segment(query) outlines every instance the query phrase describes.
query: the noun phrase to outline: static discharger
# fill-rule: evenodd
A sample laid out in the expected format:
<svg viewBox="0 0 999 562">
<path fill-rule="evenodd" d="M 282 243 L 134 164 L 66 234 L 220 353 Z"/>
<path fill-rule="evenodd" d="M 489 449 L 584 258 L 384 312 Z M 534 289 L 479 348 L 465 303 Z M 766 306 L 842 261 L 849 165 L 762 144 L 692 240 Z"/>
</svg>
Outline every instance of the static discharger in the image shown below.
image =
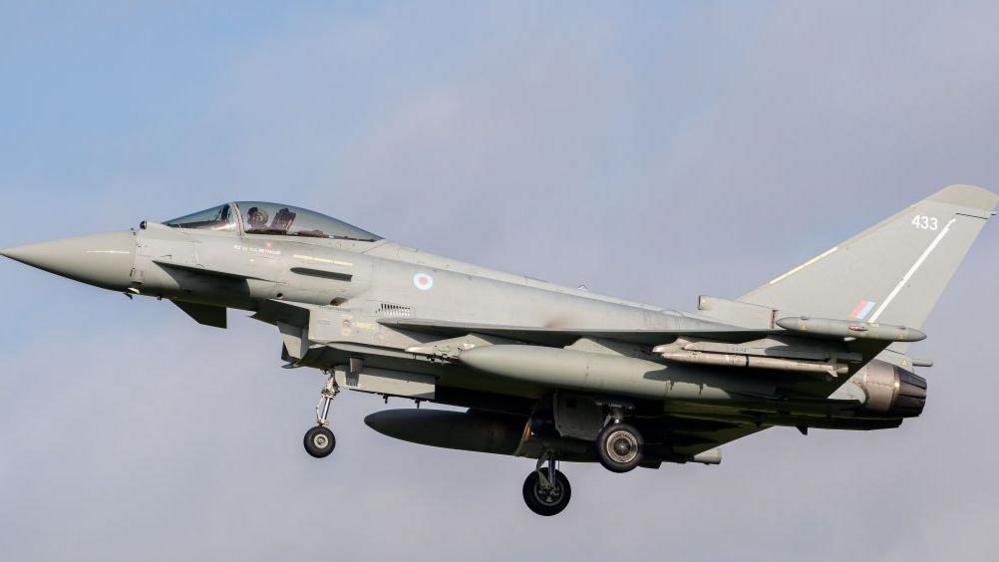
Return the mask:
<svg viewBox="0 0 999 562">
<path fill-rule="evenodd" d="M 926 334 L 919 330 L 902 326 L 855 321 L 804 317 L 787 317 L 775 321 L 778 326 L 790 331 L 819 336 L 827 336 L 837 338 L 844 338 L 865 339 L 895 342 L 916 342 L 927 338 Z"/>
</svg>

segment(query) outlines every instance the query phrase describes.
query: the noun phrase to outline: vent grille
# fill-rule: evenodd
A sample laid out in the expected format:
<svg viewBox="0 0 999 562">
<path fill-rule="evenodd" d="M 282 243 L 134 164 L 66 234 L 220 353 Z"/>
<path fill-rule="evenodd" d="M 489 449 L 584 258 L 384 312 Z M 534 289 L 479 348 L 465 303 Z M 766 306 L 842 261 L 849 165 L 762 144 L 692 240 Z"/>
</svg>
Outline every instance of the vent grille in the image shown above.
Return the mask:
<svg viewBox="0 0 999 562">
<path fill-rule="evenodd" d="M 385 303 L 380 303 L 374 313 L 379 316 L 392 317 L 410 317 L 412 311 L 410 307 L 401 305 Z"/>
</svg>

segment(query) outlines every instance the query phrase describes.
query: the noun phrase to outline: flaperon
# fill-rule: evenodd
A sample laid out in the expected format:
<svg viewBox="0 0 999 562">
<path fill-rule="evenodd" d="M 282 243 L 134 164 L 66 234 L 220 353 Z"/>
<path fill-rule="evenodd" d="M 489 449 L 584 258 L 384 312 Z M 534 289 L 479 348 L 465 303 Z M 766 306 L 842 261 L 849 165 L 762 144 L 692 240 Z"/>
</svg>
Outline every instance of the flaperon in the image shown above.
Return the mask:
<svg viewBox="0 0 999 562">
<path fill-rule="evenodd" d="M 538 459 L 522 488 L 529 509 L 544 516 L 561 512 L 570 501 L 570 485 L 557 463 L 596 461 L 615 473 L 668 462 L 718 464 L 722 444 L 774 426 L 863 430 L 892 428 L 921 413 L 927 396 L 927 382 L 913 371 L 932 362 L 908 356 L 908 346 L 927 337 L 921 330 L 937 300 L 995 207 L 999 196 L 978 187 L 958 185 L 945 188 L 736 299 L 701 296 L 695 313 L 684 313 L 603 296 L 483 268 L 409 248 L 327 216 L 293 206 L 262 202 L 229 203 L 163 223 L 145 221 L 135 230 L 65 239 L 2 250 L 5 256 L 52 273 L 128 295 L 168 299 L 202 325 L 226 328 L 228 308 L 251 311 L 253 318 L 276 326 L 282 337 L 282 357 L 288 368 L 312 367 L 327 375 L 317 410 L 317 425 L 306 432 L 304 447 L 314 458 L 330 455 L 336 443 L 327 418 L 334 396 L 346 389 L 461 407 L 466 410 L 392 409 L 369 415 L 365 423 L 383 434 L 421 444 Z"/>
</svg>

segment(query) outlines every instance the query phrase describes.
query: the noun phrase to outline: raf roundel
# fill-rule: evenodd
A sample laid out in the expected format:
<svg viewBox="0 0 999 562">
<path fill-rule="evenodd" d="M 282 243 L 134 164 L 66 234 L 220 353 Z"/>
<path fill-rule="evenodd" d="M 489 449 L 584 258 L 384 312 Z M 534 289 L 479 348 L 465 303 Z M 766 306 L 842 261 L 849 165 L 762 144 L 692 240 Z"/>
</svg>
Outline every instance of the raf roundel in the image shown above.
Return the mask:
<svg viewBox="0 0 999 562">
<path fill-rule="evenodd" d="M 416 288 L 420 290 L 425 291 L 429 290 L 433 287 L 434 281 L 433 277 L 427 273 L 417 272 L 413 277 L 413 283 Z"/>
</svg>

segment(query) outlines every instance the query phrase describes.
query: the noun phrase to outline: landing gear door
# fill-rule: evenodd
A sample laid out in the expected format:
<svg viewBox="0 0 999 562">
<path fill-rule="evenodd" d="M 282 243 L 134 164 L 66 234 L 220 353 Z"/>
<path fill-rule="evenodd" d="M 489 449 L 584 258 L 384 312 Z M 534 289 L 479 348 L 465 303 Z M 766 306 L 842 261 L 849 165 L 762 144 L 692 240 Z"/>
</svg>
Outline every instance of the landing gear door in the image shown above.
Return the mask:
<svg viewBox="0 0 999 562">
<path fill-rule="evenodd" d="M 557 430 L 561 436 L 591 441 L 595 439 L 604 426 L 605 418 L 603 407 L 591 398 L 586 396 L 569 394 L 559 392 L 555 396 L 554 420 Z"/>
</svg>

